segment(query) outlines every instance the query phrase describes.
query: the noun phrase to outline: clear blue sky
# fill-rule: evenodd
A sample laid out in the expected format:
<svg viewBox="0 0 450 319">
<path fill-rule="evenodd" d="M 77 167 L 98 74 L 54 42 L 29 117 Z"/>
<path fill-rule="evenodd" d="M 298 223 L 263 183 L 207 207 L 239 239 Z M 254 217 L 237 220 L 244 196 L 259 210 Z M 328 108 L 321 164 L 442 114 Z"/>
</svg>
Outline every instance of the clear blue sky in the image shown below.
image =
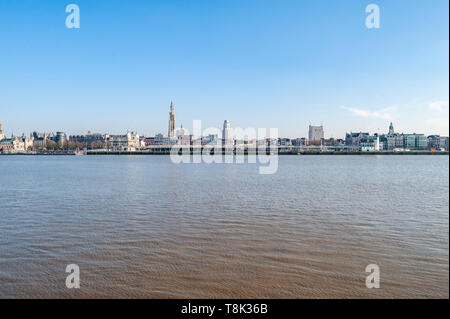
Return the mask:
<svg viewBox="0 0 450 319">
<path fill-rule="evenodd" d="M 308 123 L 324 124 L 326 137 L 342 137 L 346 131 L 386 131 L 392 119 L 397 131 L 448 134 L 449 64 L 449 0 L 344 0 L 280 0 L 203 0 L 199 1 L 77 0 L 0 0 L 0 120 L 8 134 L 19 134 L 34 131 L 64 131 L 70 134 L 84 133 L 88 131 L 118 133 L 134 130 L 147 135 L 167 132 L 169 103 L 174 100 L 178 127 L 182 122 L 189 130 L 194 119 L 202 120 L 204 127 L 220 127 L 226 118 L 236 127 L 278 127 L 281 136 L 306 136 Z M 381 29 L 367 29 L 365 25 L 366 7 L 370 3 L 379 4 L 381 11 Z M 81 12 L 81 29 L 67 29 L 65 6 L 71 3 L 79 5 Z"/>
</svg>

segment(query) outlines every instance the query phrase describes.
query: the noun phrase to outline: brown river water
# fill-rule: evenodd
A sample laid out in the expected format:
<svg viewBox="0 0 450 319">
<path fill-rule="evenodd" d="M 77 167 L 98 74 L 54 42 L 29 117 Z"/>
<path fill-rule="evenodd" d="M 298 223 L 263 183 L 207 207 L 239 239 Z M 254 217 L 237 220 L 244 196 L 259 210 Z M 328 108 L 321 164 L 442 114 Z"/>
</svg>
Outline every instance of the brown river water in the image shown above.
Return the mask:
<svg viewBox="0 0 450 319">
<path fill-rule="evenodd" d="M 304 298 L 449 298 L 449 156 L 280 156 L 277 174 L 260 176 L 256 164 L 173 164 L 168 156 L 41 156 L 0 156 L 0 298 Z M 376 263 L 380 269 L 380 289 L 367 289 L 365 267 Z M 80 289 L 66 289 L 67 264 L 77 264 L 80 268 Z"/>
</svg>

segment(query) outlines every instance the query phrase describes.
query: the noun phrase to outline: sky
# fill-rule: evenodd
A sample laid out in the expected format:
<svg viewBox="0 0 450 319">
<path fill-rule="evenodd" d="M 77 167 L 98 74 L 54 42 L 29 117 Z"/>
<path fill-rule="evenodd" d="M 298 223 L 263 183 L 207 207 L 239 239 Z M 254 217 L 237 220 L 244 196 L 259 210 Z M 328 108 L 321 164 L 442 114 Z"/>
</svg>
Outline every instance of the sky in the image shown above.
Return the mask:
<svg viewBox="0 0 450 319">
<path fill-rule="evenodd" d="M 213 127 L 221 128 L 224 120 L 229 119 L 233 127 L 250 128 L 278 128 L 279 137 L 307 137 L 309 124 L 324 125 L 325 137 L 342 138 L 348 131 L 387 132 L 390 121 L 398 132 L 449 135 L 449 0 L 345 0 L 141 0 L 39 0 L 0 0 L 0 120 L 7 134 L 60 131 L 70 134 L 84 134 L 89 131 L 116 134 L 134 131 L 147 136 L 167 132 L 169 104 L 174 101 L 177 125 L 192 130 L 193 120 L 202 120 L 202 128 Z M 80 7 L 80 29 L 66 28 L 66 6 L 73 3 Z M 373 3 L 380 7 L 380 28 L 366 28 L 366 6 Z"/>
</svg>

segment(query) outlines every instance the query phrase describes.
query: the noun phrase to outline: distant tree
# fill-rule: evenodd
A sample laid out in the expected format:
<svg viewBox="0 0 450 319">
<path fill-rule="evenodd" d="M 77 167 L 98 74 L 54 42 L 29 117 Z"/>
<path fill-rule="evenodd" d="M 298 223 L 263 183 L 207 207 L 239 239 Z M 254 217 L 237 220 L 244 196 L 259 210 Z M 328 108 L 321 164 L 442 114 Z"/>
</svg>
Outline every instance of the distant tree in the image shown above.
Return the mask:
<svg viewBox="0 0 450 319">
<path fill-rule="evenodd" d="M 47 140 L 46 145 L 46 149 L 49 150 L 56 150 L 58 147 L 57 143 L 52 140 Z"/>
<path fill-rule="evenodd" d="M 67 146 L 67 147 L 69 150 L 73 150 L 77 149 L 77 147 L 76 142 L 72 141 L 68 141 Z"/>
<path fill-rule="evenodd" d="M 66 141 L 60 144 L 60 149 L 67 150 L 69 149 L 69 145 L 68 141 Z"/>
<path fill-rule="evenodd" d="M 75 148 L 78 149 L 83 149 L 85 147 L 85 143 L 77 141 L 77 142 L 74 143 Z"/>
<path fill-rule="evenodd" d="M 96 141 L 91 143 L 91 147 L 89 148 L 94 149 L 101 149 L 105 147 L 105 144 L 103 142 L 99 141 Z"/>
</svg>

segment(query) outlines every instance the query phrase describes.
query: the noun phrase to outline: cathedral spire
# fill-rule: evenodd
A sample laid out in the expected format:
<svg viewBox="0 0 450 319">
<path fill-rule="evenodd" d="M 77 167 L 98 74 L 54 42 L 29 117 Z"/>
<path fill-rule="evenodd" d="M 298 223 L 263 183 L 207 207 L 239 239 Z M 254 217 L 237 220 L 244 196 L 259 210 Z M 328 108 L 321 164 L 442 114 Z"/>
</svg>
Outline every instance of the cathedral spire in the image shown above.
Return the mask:
<svg viewBox="0 0 450 319">
<path fill-rule="evenodd" d="M 174 137 L 175 135 L 175 117 L 174 106 L 173 101 L 171 101 L 170 108 L 169 117 L 169 121 L 168 136 L 170 137 Z"/>
</svg>

